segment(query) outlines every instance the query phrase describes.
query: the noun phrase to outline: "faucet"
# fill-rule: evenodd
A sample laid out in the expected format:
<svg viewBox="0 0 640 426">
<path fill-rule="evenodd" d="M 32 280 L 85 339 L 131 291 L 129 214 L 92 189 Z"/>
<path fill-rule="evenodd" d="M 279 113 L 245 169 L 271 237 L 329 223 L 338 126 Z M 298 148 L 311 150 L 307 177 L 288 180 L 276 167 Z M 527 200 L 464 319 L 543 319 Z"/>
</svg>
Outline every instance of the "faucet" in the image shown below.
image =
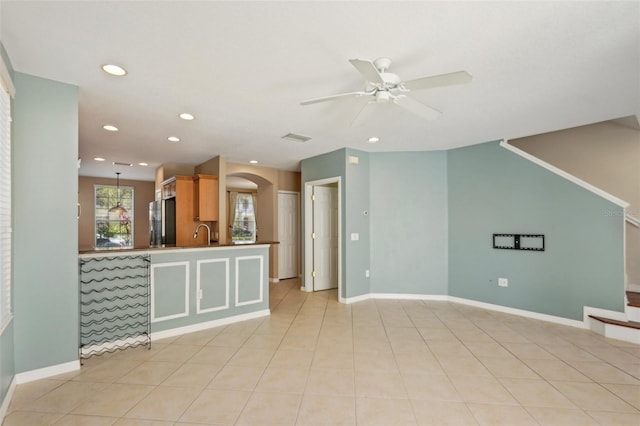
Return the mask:
<svg viewBox="0 0 640 426">
<path fill-rule="evenodd" d="M 193 237 L 194 239 L 198 237 L 198 232 L 201 227 L 205 227 L 207 230 L 207 245 L 210 245 L 211 239 L 211 231 L 209 226 L 205 224 L 198 224 L 193 235 Z"/>
</svg>

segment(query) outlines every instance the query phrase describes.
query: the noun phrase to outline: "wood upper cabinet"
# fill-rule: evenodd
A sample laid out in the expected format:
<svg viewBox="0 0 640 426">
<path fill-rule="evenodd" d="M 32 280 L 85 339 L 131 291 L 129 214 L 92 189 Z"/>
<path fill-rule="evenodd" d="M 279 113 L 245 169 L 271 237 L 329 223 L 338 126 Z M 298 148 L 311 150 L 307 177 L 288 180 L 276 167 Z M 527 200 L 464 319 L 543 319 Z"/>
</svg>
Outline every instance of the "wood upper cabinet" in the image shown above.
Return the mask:
<svg viewBox="0 0 640 426">
<path fill-rule="evenodd" d="M 218 209 L 218 204 L 219 188 L 217 176 L 199 174 L 193 177 L 193 219 L 196 221 L 218 221 L 219 216 Z"/>
<path fill-rule="evenodd" d="M 193 235 L 196 224 L 193 219 L 193 197 L 193 179 L 189 176 L 175 176 L 163 182 L 163 199 L 175 198 L 175 243 L 177 247 L 194 245 Z M 168 213 L 164 221 L 169 219 Z"/>
</svg>

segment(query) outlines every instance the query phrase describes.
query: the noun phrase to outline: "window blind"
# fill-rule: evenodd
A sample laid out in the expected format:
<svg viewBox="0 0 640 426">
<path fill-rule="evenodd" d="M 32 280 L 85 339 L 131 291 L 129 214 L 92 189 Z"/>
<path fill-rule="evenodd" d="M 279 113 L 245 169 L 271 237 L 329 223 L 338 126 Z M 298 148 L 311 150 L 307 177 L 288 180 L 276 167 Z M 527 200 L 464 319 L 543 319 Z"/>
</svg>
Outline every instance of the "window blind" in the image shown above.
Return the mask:
<svg viewBox="0 0 640 426">
<path fill-rule="evenodd" d="M 4 80 L 0 78 L 0 330 L 3 331 L 12 318 L 11 299 L 11 253 L 12 249 L 11 188 L 11 125 L 9 88 L 5 87 Z"/>
</svg>

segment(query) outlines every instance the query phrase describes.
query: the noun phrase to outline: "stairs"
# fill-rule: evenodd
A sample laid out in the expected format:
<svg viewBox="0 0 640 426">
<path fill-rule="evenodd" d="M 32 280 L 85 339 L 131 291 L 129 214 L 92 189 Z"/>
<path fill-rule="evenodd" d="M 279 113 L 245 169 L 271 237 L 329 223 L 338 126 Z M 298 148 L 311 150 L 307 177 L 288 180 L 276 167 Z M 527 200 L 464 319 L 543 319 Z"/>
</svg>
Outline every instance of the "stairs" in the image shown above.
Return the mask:
<svg viewBox="0 0 640 426">
<path fill-rule="evenodd" d="M 626 291 L 627 305 L 625 310 L 626 316 L 626 320 L 617 319 L 613 319 L 595 315 L 589 315 L 591 330 L 606 337 L 630 342 L 640 344 L 640 292 Z"/>
</svg>

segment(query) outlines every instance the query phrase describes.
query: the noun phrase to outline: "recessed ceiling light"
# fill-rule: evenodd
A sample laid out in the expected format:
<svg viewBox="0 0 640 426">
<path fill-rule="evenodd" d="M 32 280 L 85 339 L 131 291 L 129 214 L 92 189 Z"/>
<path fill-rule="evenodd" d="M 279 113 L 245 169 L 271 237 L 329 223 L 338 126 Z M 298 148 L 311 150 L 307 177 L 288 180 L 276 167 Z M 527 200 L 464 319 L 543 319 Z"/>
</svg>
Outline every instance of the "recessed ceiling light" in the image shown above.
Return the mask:
<svg viewBox="0 0 640 426">
<path fill-rule="evenodd" d="M 181 113 L 179 116 L 181 119 L 189 121 L 192 120 L 194 120 L 195 117 L 191 114 L 187 113 Z"/>
<path fill-rule="evenodd" d="M 369 143 L 375 143 L 379 141 L 379 138 L 377 137 L 370 137 L 368 140 Z"/>
<path fill-rule="evenodd" d="M 111 75 L 118 76 L 123 76 L 127 74 L 127 71 L 123 68 L 117 65 L 111 64 L 103 64 L 102 67 L 103 71 Z"/>
<path fill-rule="evenodd" d="M 170 142 L 179 142 L 180 140 L 181 139 L 175 136 L 172 136 L 168 137 L 168 139 Z"/>
<path fill-rule="evenodd" d="M 101 161 L 99 162 L 105 161 L 105 159 L 100 157 L 94 157 L 95 162 L 96 161 Z"/>
<path fill-rule="evenodd" d="M 119 130 L 116 126 L 110 125 L 104 125 L 103 128 L 104 129 L 108 131 L 112 131 L 114 132 Z"/>
<path fill-rule="evenodd" d="M 258 164 L 258 161 L 256 160 L 250 160 L 249 163 L 252 164 Z"/>
<path fill-rule="evenodd" d="M 138 165 L 143 166 L 148 166 L 148 163 L 144 162 L 140 162 L 139 164 L 138 162 Z"/>
</svg>

